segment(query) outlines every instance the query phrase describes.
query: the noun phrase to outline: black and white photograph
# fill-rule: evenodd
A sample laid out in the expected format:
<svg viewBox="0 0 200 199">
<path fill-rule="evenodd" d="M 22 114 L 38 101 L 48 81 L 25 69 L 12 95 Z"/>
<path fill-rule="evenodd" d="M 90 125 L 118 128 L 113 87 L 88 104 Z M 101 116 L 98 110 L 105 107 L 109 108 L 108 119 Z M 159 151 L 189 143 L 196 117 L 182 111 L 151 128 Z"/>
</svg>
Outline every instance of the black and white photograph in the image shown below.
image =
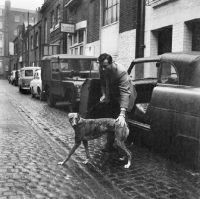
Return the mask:
<svg viewBox="0 0 200 199">
<path fill-rule="evenodd" d="M 200 199 L 200 0 L 0 0 L 0 199 Z"/>
</svg>

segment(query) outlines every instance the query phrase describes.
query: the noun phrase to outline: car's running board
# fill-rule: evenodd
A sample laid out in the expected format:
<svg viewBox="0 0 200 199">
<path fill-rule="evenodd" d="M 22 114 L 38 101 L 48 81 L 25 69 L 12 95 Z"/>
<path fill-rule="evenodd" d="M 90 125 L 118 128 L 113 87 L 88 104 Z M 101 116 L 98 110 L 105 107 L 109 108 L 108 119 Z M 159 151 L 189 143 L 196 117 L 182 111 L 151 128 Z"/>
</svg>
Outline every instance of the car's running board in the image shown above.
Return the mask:
<svg viewBox="0 0 200 199">
<path fill-rule="evenodd" d="M 129 120 L 130 125 L 132 125 L 147 131 L 151 131 L 150 125 L 138 122 L 133 120 Z"/>
</svg>

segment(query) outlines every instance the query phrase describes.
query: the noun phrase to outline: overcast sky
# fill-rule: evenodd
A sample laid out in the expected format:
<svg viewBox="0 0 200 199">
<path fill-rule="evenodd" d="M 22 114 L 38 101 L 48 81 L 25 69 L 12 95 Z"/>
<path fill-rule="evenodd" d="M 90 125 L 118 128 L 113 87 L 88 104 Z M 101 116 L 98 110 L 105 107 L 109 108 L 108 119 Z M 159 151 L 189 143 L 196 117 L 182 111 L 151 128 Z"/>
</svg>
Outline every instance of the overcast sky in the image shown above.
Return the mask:
<svg viewBox="0 0 200 199">
<path fill-rule="evenodd" d="M 10 0 L 11 2 L 11 7 L 15 8 L 19 8 L 31 10 L 36 10 L 36 8 L 41 7 L 44 2 L 44 0 Z M 0 5 L 5 5 L 5 0 L 0 0 Z"/>
</svg>

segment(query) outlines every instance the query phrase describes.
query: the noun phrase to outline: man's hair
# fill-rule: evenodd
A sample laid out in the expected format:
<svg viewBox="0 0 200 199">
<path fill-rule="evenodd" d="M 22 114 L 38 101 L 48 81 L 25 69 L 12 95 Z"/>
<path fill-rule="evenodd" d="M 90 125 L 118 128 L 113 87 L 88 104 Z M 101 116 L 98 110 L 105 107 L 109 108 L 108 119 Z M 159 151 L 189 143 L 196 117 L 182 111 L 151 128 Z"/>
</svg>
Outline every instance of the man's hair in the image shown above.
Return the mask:
<svg viewBox="0 0 200 199">
<path fill-rule="evenodd" d="M 107 59 L 108 60 L 108 64 L 112 64 L 112 56 L 106 53 L 101 54 L 98 58 L 98 61 L 101 62 L 102 62 Z"/>
</svg>

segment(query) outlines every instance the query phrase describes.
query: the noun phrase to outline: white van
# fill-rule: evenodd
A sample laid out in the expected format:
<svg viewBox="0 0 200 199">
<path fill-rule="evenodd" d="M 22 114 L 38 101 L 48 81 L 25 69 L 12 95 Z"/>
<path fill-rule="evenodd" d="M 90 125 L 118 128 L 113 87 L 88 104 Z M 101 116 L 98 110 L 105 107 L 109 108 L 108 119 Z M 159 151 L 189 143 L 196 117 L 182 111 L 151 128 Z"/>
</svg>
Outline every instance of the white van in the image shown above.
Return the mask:
<svg viewBox="0 0 200 199">
<path fill-rule="evenodd" d="M 25 90 L 28 91 L 30 91 L 30 81 L 33 80 L 34 75 L 36 70 L 42 69 L 40 67 L 36 66 L 32 67 L 34 66 L 29 66 L 31 67 L 24 67 L 20 69 L 19 79 L 18 81 L 19 91 L 21 92 Z"/>
</svg>

